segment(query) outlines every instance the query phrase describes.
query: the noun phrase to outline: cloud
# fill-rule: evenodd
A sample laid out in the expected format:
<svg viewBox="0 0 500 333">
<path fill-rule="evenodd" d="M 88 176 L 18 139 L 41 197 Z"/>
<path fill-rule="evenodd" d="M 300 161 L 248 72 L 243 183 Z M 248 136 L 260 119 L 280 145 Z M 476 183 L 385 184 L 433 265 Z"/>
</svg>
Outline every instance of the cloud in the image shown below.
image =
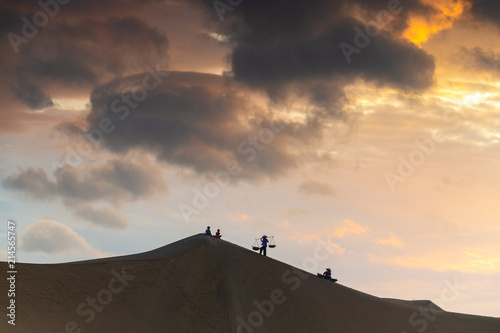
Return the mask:
<svg viewBox="0 0 500 333">
<path fill-rule="evenodd" d="M 407 39 L 418 45 L 427 42 L 430 37 L 443 30 L 451 28 L 456 20 L 461 18 L 470 6 L 467 0 L 449 0 L 427 1 L 424 0 L 420 2 L 426 6 L 427 10 L 419 12 L 411 12 L 408 21 L 408 27 L 402 35 Z"/>
<path fill-rule="evenodd" d="M 156 86 L 148 91 L 144 87 L 144 82 L 154 85 L 150 72 L 118 79 L 94 89 L 91 100 L 92 109 L 87 118 L 89 133 L 98 128 L 105 118 L 112 122 L 113 132 L 102 136 L 99 142 L 102 146 L 116 153 L 124 153 L 133 149 L 142 149 L 156 155 L 159 160 L 178 166 L 190 168 L 200 174 L 216 173 L 225 170 L 229 161 L 236 161 L 241 168 L 238 178 L 245 179 L 259 179 L 280 175 L 299 165 L 300 155 L 296 152 L 303 144 L 320 136 L 321 128 L 304 123 L 276 118 L 268 109 L 251 101 L 249 97 L 250 92 L 231 80 L 217 75 L 194 73 L 170 72 L 168 76 L 164 73 L 160 73 Z M 145 92 L 140 99 L 132 99 L 138 90 Z"/>
<path fill-rule="evenodd" d="M 54 106 L 54 104 L 50 97 L 43 91 L 41 87 L 23 78 L 18 78 L 18 85 L 11 88 L 15 97 L 23 102 L 30 109 L 36 110 L 43 109 Z"/>
<path fill-rule="evenodd" d="M 244 222 L 248 220 L 249 218 L 249 216 L 245 214 L 241 214 L 237 215 L 231 215 L 230 217 L 232 221 L 239 222 Z"/>
<path fill-rule="evenodd" d="M 467 48 L 463 47 L 460 53 L 460 57 L 463 64 L 464 69 L 469 70 L 476 70 L 488 73 L 493 73 L 496 75 L 500 75 L 500 54 L 496 53 L 492 50 L 487 51 L 479 47 L 471 48 Z"/>
<path fill-rule="evenodd" d="M 331 236 L 338 238 L 344 238 L 350 234 L 361 234 L 366 233 L 370 228 L 366 226 L 362 226 L 356 222 L 348 219 L 341 220 L 341 226 L 334 228 L 333 229 L 329 227 L 325 228 L 319 232 L 316 230 L 310 230 L 309 232 L 301 231 L 290 230 L 289 239 L 295 240 L 299 243 L 306 243 L 310 242 L 317 241 L 317 244 L 321 244 L 322 240 L 326 237 L 331 238 Z M 338 245 L 334 244 L 331 251 L 335 253 L 342 254 L 347 250 Z M 288 221 L 286 221 L 281 225 L 284 226 L 289 227 L 290 225 Z"/>
<path fill-rule="evenodd" d="M 294 207 L 295 208 L 289 208 L 285 213 L 285 214 L 290 220 L 299 221 L 307 219 L 311 219 L 315 218 L 315 214 L 312 212 L 306 209 L 302 208 L 298 208 Z"/>
<path fill-rule="evenodd" d="M 164 64 L 168 47 L 168 40 L 164 34 L 150 27 L 146 23 L 135 17 L 127 17 L 121 18 L 111 17 L 104 21 L 88 19 L 70 23 L 58 22 L 47 26 L 42 36 L 34 39 L 24 47 L 28 48 L 19 53 L 17 64 L 10 80 L 16 97 L 20 99 L 29 107 L 33 109 L 39 109 L 53 106 L 47 93 L 43 87 L 61 88 L 67 85 L 88 89 L 102 80 L 108 80 L 113 77 L 127 73 L 141 71 L 147 66 L 155 66 L 159 64 Z M 33 53 L 37 54 L 36 58 Z"/>
<path fill-rule="evenodd" d="M 392 233 L 390 233 L 390 234 L 387 238 L 383 238 L 374 240 L 375 243 L 380 245 L 387 246 L 400 247 L 404 247 L 404 244 L 402 240 L 398 238 Z"/>
<path fill-rule="evenodd" d="M 360 234 L 365 233 L 369 230 L 369 226 L 362 226 L 356 222 L 348 219 L 344 219 L 343 221 L 342 219 L 342 226 L 340 227 L 334 228 L 333 233 L 334 236 L 338 238 L 344 238 L 346 235 L 351 234 Z"/>
<path fill-rule="evenodd" d="M 335 194 L 335 191 L 332 186 L 325 182 L 321 182 L 313 180 L 309 180 L 302 182 L 299 186 L 299 192 L 304 195 L 309 196 L 319 195 L 320 196 L 330 196 Z"/>
<path fill-rule="evenodd" d="M 269 102 L 258 96 L 255 100 L 257 92 L 247 86 L 262 88 L 261 84 L 254 85 L 240 75 L 234 77 L 245 85 L 221 76 L 192 73 L 173 73 L 139 101 L 123 101 L 123 94 L 130 95 L 137 86 L 144 88 L 145 68 L 167 68 L 169 41 L 165 32 L 146 19 L 146 6 L 131 2 L 110 0 L 87 5 L 79 0 L 60 7 L 60 11 L 29 43 L 19 45 L 19 53 L 7 52 L 0 65 L 0 69 L 5 69 L 4 84 L 0 86 L 0 96 L 14 107 L 0 109 L 2 120 L 0 130 L 18 131 L 20 127 L 36 116 L 46 119 L 49 112 L 30 112 L 25 109 L 40 110 L 58 106 L 58 98 L 62 96 L 86 100 L 91 89 L 91 111 L 87 118 L 87 130 L 99 128 L 101 120 L 112 119 L 116 129 L 101 140 L 102 146 L 113 152 L 121 154 L 137 148 L 153 153 L 160 161 L 191 169 L 204 175 L 225 170 L 227 161 L 234 160 L 243 168 L 238 179 L 257 180 L 283 175 L 305 161 L 314 161 L 318 154 L 306 146 L 320 141 L 330 121 L 340 121 L 351 125 L 357 118 L 344 110 L 347 100 L 343 90 L 346 79 L 333 79 L 326 67 L 324 76 L 317 67 L 315 73 L 295 76 L 289 80 L 276 77 L 266 91 L 275 101 L 281 100 L 280 108 L 289 107 L 279 96 L 290 89 L 298 93 L 299 99 L 289 102 L 299 104 L 302 121 L 291 121 L 286 112 L 276 112 L 272 107 L 262 106 Z M 5 31 L 20 31 L 22 24 L 21 18 L 41 9 L 36 3 L 22 1 L 8 3 L 3 14 Z M 314 41 L 317 36 L 304 27 L 304 39 L 300 33 L 294 35 L 309 48 L 310 37 L 318 52 L 324 45 Z M 278 118 L 284 123 L 285 130 L 269 133 L 270 122 Z M 263 147 L 254 138 L 268 134 L 273 141 Z M 283 24 L 288 28 L 295 26 L 289 20 L 283 18 Z M 265 23 L 273 26 L 273 33 L 281 35 L 272 21 Z M 169 2 L 155 3 L 162 8 L 172 6 Z M 124 116 L 123 107 L 128 107 L 130 115 L 122 121 Z M 322 7 L 315 7 L 316 13 L 324 13 Z M 5 38 L 6 50 L 13 48 Z M 239 43 L 243 47 L 244 37 L 240 34 Z M 121 103 L 112 108 L 116 98 Z M 281 41 L 276 47 L 283 48 Z M 402 73 L 402 67 L 396 71 Z"/>
<path fill-rule="evenodd" d="M 299 243 L 311 242 L 316 240 L 320 238 L 320 234 L 316 233 L 306 233 L 294 231 L 292 231 L 292 235 L 290 235 L 290 238 L 295 240 Z"/>
<path fill-rule="evenodd" d="M 381 35 L 373 39 L 369 47 L 361 52 L 355 60 L 348 64 L 344 55 L 339 45 L 343 42 L 354 44 L 354 38 L 353 27 L 364 27 L 361 22 L 352 20 L 335 27 L 318 37 L 311 36 L 311 40 L 288 40 L 289 45 L 272 44 L 263 46 L 260 39 L 252 40 L 252 44 L 237 46 L 232 55 L 232 68 L 236 79 L 255 86 L 267 86 L 269 90 L 273 88 L 278 88 L 280 84 L 292 81 L 305 80 L 317 80 L 330 77 L 331 80 L 339 79 L 335 76 L 343 77 L 350 81 L 356 78 L 361 78 L 402 90 L 420 90 L 428 88 L 433 83 L 434 61 L 432 57 L 411 44 L 391 39 L 387 36 Z M 311 101 L 318 103 L 318 98 L 311 94 Z M 290 58 L 290 54 L 298 54 L 296 58 Z"/>
<path fill-rule="evenodd" d="M 472 6 L 471 5 L 470 11 L 475 19 L 480 22 L 486 20 L 494 24 L 499 25 L 498 17 L 500 17 L 500 5 L 498 1 L 492 0 L 469 0 L 469 2 Z"/>
<path fill-rule="evenodd" d="M 130 226 L 130 222 L 127 217 L 123 214 L 109 207 L 103 207 L 101 208 L 93 207 L 90 205 L 83 205 L 75 209 L 75 215 L 95 225 L 101 226 L 109 228 L 121 229 L 125 229 Z"/>
<path fill-rule="evenodd" d="M 499 252 L 493 252 L 485 253 L 484 249 L 479 249 L 474 252 L 462 248 L 454 251 L 450 250 L 439 250 L 433 251 L 422 249 L 424 253 L 417 255 L 412 254 L 395 256 L 381 256 L 371 253 L 368 255 L 370 261 L 390 265 L 395 265 L 413 269 L 420 268 L 426 268 L 441 272 L 453 270 L 466 273 L 485 274 L 496 274 L 500 273 L 500 257 Z"/>
<path fill-rule="evenodd" d="M 341 247 L 341 246 L 337 244 L 333 244 L 330 248 L 329 250 L 328 248 L 329 253 L 334 254 L 344 254 L 346 251 L 346 249 Z"/>
<path fill-rule="evenodd" d="M 26 227 L 19 237 L 20 245 L 20 250 L 28 252 L 43 253 L 60 256 L 71 255 L 78 253 L 83 253 L 92 256 L 102 257 L 102 252 L 91 247 L 84 238 L 65 225 L 54 221 L 46 220 L 40 220 L 33 224 Z"/>
<path fill-rule="evenodd" d="M 92 4 L 84 1 L 74 0 L 64 5 L 60 5 L 55 15 L 49 15 L 48 22 L 41 29 L 33 26 L 28 39 L 23 27 L 27 24 L 23 20 L 32 21 L 33 15 L 38 12 L 44 12 L 36 1 L 22 0 L 18 1 L 3 1 L 0 11 L 0 30 L 5 38 L 0 39 L 0 70 L 2 77 L 0 84 L 0 96 L 3 106 L 0 110 L 0 133 L 23 131 L 34 120 L 50 118 L 42 113 L 34 113 L 29 110 L 44 110 L 57 107 L 56 98 L 62 95 L 84 99 L 93 86 L 115 77 L 143 71 L 148 66 L 153 67 L 157 65 L 167 67 L 169 42 L 165 33 L 149 25 L 150 20 L 144 14 L 144 4 L 153 1 L 146 1 L 139 4 L 129 1 L 107 0 Z"/>
<path fill-rule="evenodd" d="M 44 170 L 40 168 L 39 169 L 29 168 L 24 169 L 20 168 L 18 174 L 9 176 L 2 181 L 3 186 L 7 188 L 14 189 L 26 193 L 26 195 L 34 199 L 45 200 L 50 200 L 54 198 L 57 191 L 57 185 L 50 181 Z"/>
<path fill-rule="evenodd" d="M 167 187 L 158 168 L 148 169 L 149 163 L 138 163 L 115 159 L 104 165 L 93 167 L 87 167 L 82 170 L 66 165 L 54 171 L 55 179 L 50 181 L 44 169 L 20 168 L 17 174 L 10 175 L 3 180 L 3 185 L 8 188 L 20 191 L 35 199 L 45 200 L 59 197 L 69 204 L 76 203 L 104 200 L 114 203 L 125 201 L 133 201 L 153 195 L 155 192 L 166 191 Z"/>
<path fill-rule="evenodd" d="M 19 172 L 8 176 L 1 181 L 4 187 L 20 192 L 34 199 L 47 201 L 59 199 L 79 217 L 92 223 L 103 227 L 125 229 L 131 224 L 125 216 L 111 207 L 96 207 L 91 205 L 106 202 L 114 206 L 118 206 L 125 202 L 132 202 L 141 199 L 151 197 L 158 193 L 165 193 L 168 189 L 160 169 L 143 159 L 140 163 L 132 161 L 113 159 L 104 165 L 96 166 L 89 166 L 83 169 L 79 169 L 66 165 L 55 170 L 53 179 L 50 179 L 44 169 L 24 168 L 19 168 Z"/>
<path fill-rule="evenodd" d="M 228 18 L 219 24 L 219 34 L 228 37 L 232 50 L 228 56 L 235 79 L 251 86 L 264 89 L 274 101 L 281 101 L 292 93 L 302 97 L 315 107 L 318 113 L 336 119 L 342 119 L 346 114 L 342 109 L 345 102 L 342 90 L 344 86 L 359 78 L 381 85 L 404 91 L 421 91 L 430 87 L 434 81 L 434 58 L 413 44 L 402 40 L 401 35 L 407 24 L 406 20 L 411 12 L 419 13 L 433 11 L 432 7 L 421 4 L 415 5 L 406 2 L 402 16 L 394 15 L 398 23 L 383 30 L 376 36 L 370 39 L 359 53 L 354 54 L 355 61 L 348 63 L 340 47 L 342 42 L 354 45 L 355 27 L 364 29 L 366 23 L 358 17 L 366 13 L 366 21 L 373 19 L 370 10 L 386 10 L 388 1 L 334 1 L 322 0 L 313 2 L 277 0 L 273 1 L 254 1 L 243 3 L 230 13 L 226 13 Z M 218 20 L 211 0 L 202 1 L 215 19 Z M 329 96 L 321 91 L 330 91 Z M 282 13 L 286 7 L 286 16 Z"/>
<path fill-rule="evenodd" d="M 308 234 L 303 232 L 291 231 L 288 237 L 289 239 L 297 241 L 300 244 L 305 243 L 309 243 L 314 242 L 315 245 L 322 248 L 327 251 L 330 255 L 336 254 L 340 255 L 345 253 L 346 249 L 339 245 L 326 240 L 322 237 L 327 233 L 312 233 Z M 288 223 L 282 226 L 289 227 Z"/>
</svg>

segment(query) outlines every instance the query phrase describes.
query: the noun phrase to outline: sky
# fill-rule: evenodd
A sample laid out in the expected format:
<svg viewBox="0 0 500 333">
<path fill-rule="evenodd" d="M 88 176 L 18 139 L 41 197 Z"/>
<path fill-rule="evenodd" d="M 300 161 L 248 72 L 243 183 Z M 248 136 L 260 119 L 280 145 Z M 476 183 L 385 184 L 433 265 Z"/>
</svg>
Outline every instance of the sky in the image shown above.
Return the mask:
<svg viewBox="0 0 500 333">
<path fill-rule="evenodd" d="M 273 236 L 277 246 L 267 255 L 315 274 L 330 266 L 341 284 L 382 298 L 429 299 L 449 311 L 500 317 L 500 213 L 497 208 L 500 197 L 500 28 L 500 4 L 492 0 L 376 0 L 310 1 L 258 0 L 204 1 L 147 0 L 57 1 L 0 0 L 0 18 L 0 97 L 0 219 L 4 221 L 4 231 L 0 230 L 0 256 L 7 258 L 7 220 L 17 221 L 17 261 L 35 263 L 63 262 L 144 252 L 204 231 L 207 225 L 221 230 L 224 239 L 249 249 L 262 234 Z"/>
</svg>

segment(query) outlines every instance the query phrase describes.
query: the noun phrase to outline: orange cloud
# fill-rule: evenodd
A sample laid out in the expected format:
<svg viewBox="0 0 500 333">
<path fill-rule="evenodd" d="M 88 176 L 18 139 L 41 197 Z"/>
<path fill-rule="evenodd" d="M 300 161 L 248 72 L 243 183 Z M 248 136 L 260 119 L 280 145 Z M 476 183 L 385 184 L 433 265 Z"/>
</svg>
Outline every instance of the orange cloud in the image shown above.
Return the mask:
<svg viewBox="0 0 500 333">
<path fill-rule="evenodd" d="M 453 23 L 470 5 L 463 0 L 441 0 L 437 1 L 433 0 L 422 0 L 423 3 L 432 7 L 436 10 L 435 14 L 430 16 L 412 15 L 409 20 L 409 25 L 403 34 L 403 37 L 420 46 L 423 42 L 424 43 L 432 36 L 443 30 L 451 27 Z"/>
<path fill-rule="evenodd" d="M 341 246 L 337 244 L 333 244 L 328 250 L 331 254 L 338 254 L 340 255 L 345 253 L 346 251 L 346 249 L 341 247 Z"/>
<path fill-rule="evenodd" d="M 377 244 L 385 246 L 404 247 L 404 244 L 402 240 L 398 238 L 392 233 L 390 233 L 389 237 L 375 240 L 373 241 Z"/>
<path fill-rule="evenodd" d="M 343 238 L 345 235 L 350 233 L 355 234 L 359 234 L 367 232 L 370 228 L 366 226 L 361 226 L 361 225 L 355 222 L 348 219 L 344 219 L 343 221 L 342 219 L 343 226 L 334 229 L 333 231 L 333 235 L 338 238 Z"/>
<path fill-rule="evenodd" d="M 482 252 L 478 248 L 473 253 L 471 250 L 453 251 L 454 252 L 447 251 L 429 252 L 418 256 L 413 255 L 391 256 L 381 257 L 372 253 L 368 254 L 369 261 L 391 265 L 395 265 L 413 269 L 420 268 L 426 268 L 442 272 L 452 270 L 467 273 L 492 274 L 500 273 L 500 254 L 494 252 L 490 253 Z"/>
<path fill-rule="evenodd" d="M 232 221 L 240 222 L 244 222 L 248 220 L 249 216 L 245 214 L 241 214 L 239 215 L 232 215 L 231 218 Z"/>
<path fill-rule="evenodd" d="M 299 242 L 297 243 L 311 242 L 316 240 L 320 238 L 320 234 L 316 233 L 308 234 L 295 231 L 294 232 L 293 231 L 289 237 L 289 238 L 293 240 L 297 240 Z"/>
<path fill-rule="evenodd" d="M 325 243 L 323 237 L 326 233 L 318 233 L 306 234 L 295 231 L 290 234 L 289 238 L 296 241 L 301 244 L 306 243 L 315 242 L 315 245 L 320 246 L 325 246 Z M 335 243 L 329 243 L 329 247 L 325 249 L 331 254 L 338 254 L 340 255 L 345 253 L 346 249 Z"/>
</svg>

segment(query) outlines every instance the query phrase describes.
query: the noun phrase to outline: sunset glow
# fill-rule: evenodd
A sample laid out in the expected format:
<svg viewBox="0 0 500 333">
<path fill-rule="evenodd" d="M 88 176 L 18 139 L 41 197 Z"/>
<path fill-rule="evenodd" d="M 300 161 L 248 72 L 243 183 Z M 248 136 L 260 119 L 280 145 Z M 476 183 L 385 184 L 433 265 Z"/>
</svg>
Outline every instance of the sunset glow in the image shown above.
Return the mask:
<svg viewBox="0 0 500 333">
<path fill-rule="evenodd" d="M 431 36 L 441 31 L 452 27 L 454 21 L 458 19 L 469 5 L 462 0 L 455 0 L 433 1 L 427 0 L 422 2 L 434 9 L 435 13 L 428 16 L 415 15 L 410 17 L 409 26 L 403 34 L 403 37 L 420 46 L 421 44 L 426 42 Z"/>
<path fill-rule="evenodd" d="M 224 239 L 251 251 L 252 244 L 264 234 L 274 237 L 278 246 L 268 252 L 271 257 L 314 274 L 329 266 L 345 286 L 382 297 L 429 299 L 440 293 L 443 281 L 459 280 L 470 287 L 445 310 L 499 317 L 500 247 L 500 33 L 500 2 L 472 0 L 352 1 L 225 1 L 218 8 L 213 1 L 136 1 L 106 0 L 90 2 L 75 0 L 64 5 L 41 27 L 26 36 L 25 21 L 44 10 L 35 2 L 0 1 L 3 5 L 0 100 L 0 219 L 19 221 L 19 257 L 22 262 L 44 263 L 65 262 L 148 251 L 204 231 L 207 226 L 221 230 Z M 317 252 L 326 256 L 315 266 L 303 267 Z M 379 29 L 375 26 L 381 12 L 391 19 Z M 5 237 L 0 239 L 0 255 L 7 257 Z"/>
</svg>

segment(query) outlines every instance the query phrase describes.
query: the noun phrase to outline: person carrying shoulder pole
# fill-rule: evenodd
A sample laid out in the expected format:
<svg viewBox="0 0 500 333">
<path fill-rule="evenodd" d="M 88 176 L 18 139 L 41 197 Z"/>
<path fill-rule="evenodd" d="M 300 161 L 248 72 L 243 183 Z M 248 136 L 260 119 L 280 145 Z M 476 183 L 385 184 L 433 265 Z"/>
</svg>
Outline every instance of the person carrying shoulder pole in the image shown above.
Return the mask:
<svg viewBox="0 0 500 333">
<path fill-rule="evenodd" d="M 262 255 L 267 256 L 266 252 L 267 248 L 267 244 L 269 243 L 269 240 L 268 240 L 266 235 L 263 235 L 261 239 L 261 246 L 259 254 L 264 254 Z"/>
</svg>

